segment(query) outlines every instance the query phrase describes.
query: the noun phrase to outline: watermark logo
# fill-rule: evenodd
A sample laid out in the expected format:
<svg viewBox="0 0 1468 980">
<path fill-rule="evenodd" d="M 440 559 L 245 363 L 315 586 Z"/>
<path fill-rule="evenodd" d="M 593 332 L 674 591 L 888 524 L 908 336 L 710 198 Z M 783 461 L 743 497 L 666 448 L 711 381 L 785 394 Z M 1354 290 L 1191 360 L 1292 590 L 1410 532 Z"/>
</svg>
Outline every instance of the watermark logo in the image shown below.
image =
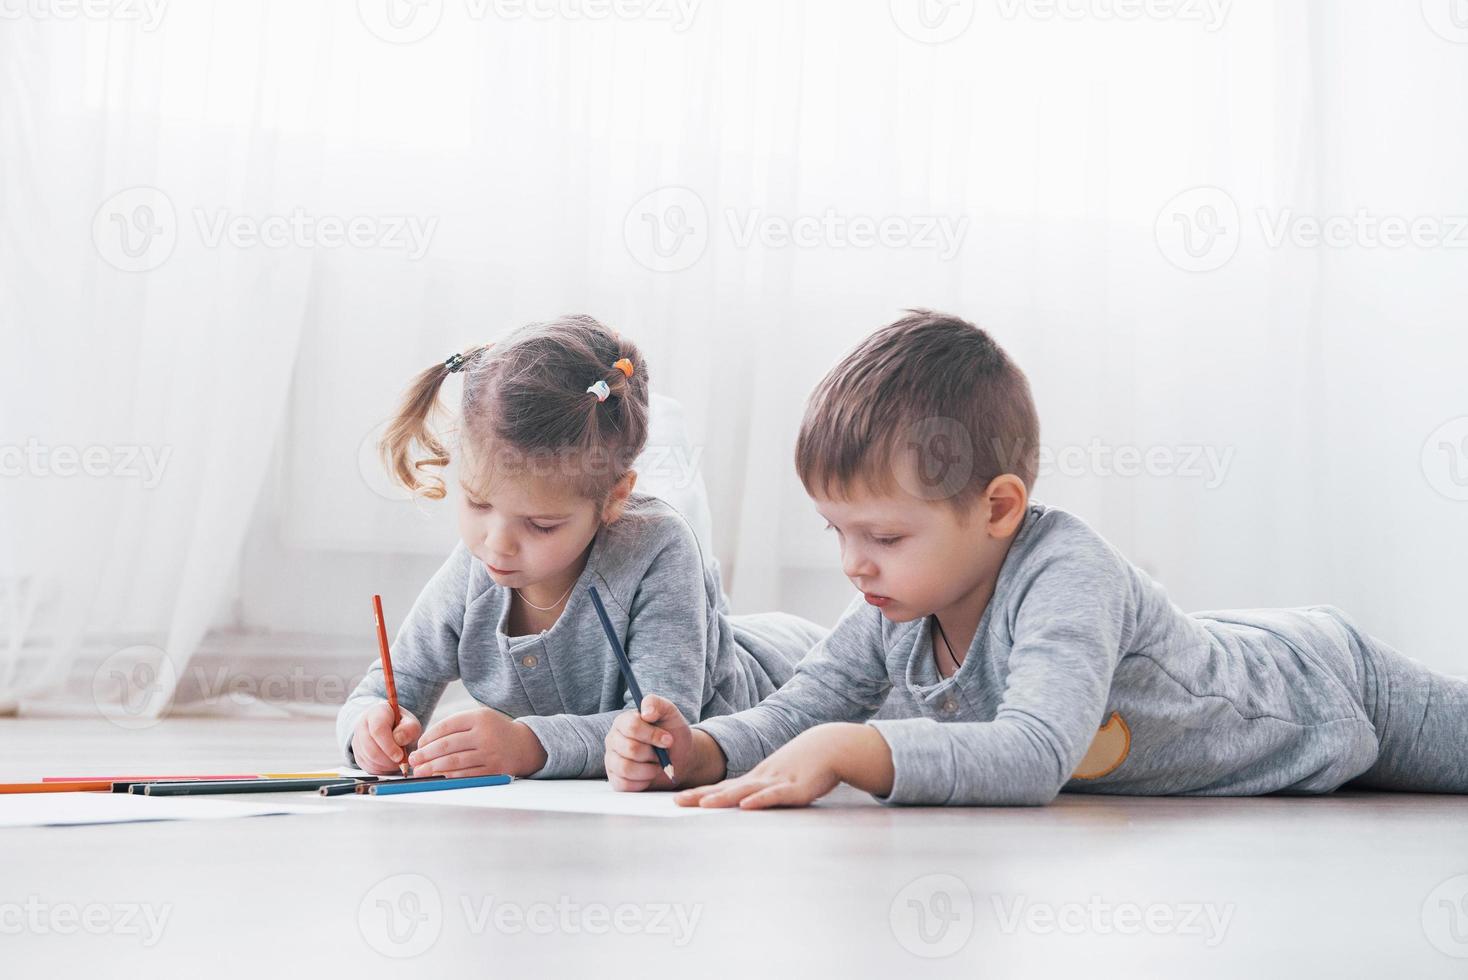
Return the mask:
<svg viewBox="0 0 1468 980">
<path fill-rule="evenodd" d="M 1232 196 L 1216 186 L 1200 186 L 1178 193 L 1160 209 L 1154 224 L 1154 234 L 1158 249 L 1165 259 L 1184 271 L 1203 272 L 1217 270 L 1233 258 L 1241 239 L 1241 226 L 1238 208 Z"/>
<path fill-rule="evenodd" d="M 1459 874 L 1444 880 L 1429 893 L 1423 904 L 1421 912 L 1424 934 L 1433 947 L 1447 956 L 1468 959 L 1468 874 Z"/>
<path fill-rule="evenodd" d="M 92 935 L 106 935 L 138 938 L 143 948 L 152 948 L 160 941 L 173 909 L 171 902 L 158 905 L 131 902 L 105 903 L 46 902 L 33 895 L 22 902 L 0 902 L 0 935 L 73 935 L 82 932 Z"/>
<path fill-rule="evenodd" d="M 1421 466 L 1429 485 L 1442 496 L 1455 501 L 1468 501 L 1468 416 L 1461 416 L 1443 423 L 1429 435 L 1421 449 Z"/>
<path fill-rule="evenodd" d="M 136 23 L 143 32 L 152 32 L 161 24 L 168 0 L 0 0 L 0 20 L 18 20 L 23 19 L 65 21 L 85 20 Z"/>
<path fill-rule="evenodd" d="M 967 488 L 973 475 L 975 457 L 973 444 L 967 427 L 954 418 L 933 417 L 920 420 L 909 426 L 894 455 L 894 475 L 899 485 L 910 495 L 923 500 L 946 500 L 958 495 Z"/>
<path fill-rule="evenodd" d="M 176 687 L 177 673 L 172 661 L 163 649 L 150 645 L 135 645 L 117 651 L 104 659 L 93 674 L 92 691 L 94 704 L 101 715 L 118 727 L 130 730 L 141 730 L 157 724 L 172 701 Z"/>
<path fill-rule="evenodd" d="M 1422 15 L 1429 28 L 1440 37 L 1452 43 L 1468 44 L 1468 0 L 1421 0 L 1421 9 Z"/>
<path fill-rule="evenodd" d="M 1217 904 L 1196 902 L 1162 903 L 1113 902 L 1093 894 L 1087 902 L 1037 903 L 1022 895 L 1008 901 L 997 895 L 990 897 L 999 932 L 1008 935 L 1024 932 L 1039 935 L 1131 935 L 1144 934 L 1200 938 L 1206 947 L 1213 948 L 1224 941 L 1235 910 L 1234 903 Z"/>
<path fill-rule="evenodd" d="M 145 272 L 158 268 L 170 257 L 177 243 L 178 225 L 176 213 L 171 199 L 159 188 L 148 186 L 135 186 L 118 192 L 107 199 L 94 215 L 92 230 L 93 242 L 100 256 L 111 265 L 124 272 Z"/>
<path fill-rule="evenodd" d="M 359 214 L 353 215 L 315 214 L 300 206 L 281 213 L 241 214 L 226 208 L 193 207 L 189 212 L 190 222 L 181 223 L 172 199 L 158 187 L 138 186 L 121 191 L 108 198 L 93 216 L 92 235 L 96 251 L 107 262 L 123 272 L 147 272 L 159 268 L 172 256 L 181 236 L 187 228 L 204 248 L 269 249 L 296 248 L 330 250 L 345 248 L 403 253 L 410 262 L 426 256 L 440 221 L 436 216 Z"/>
<path fill-rule="evenodd" d="M 975 0 L 890 0 L 890 11 L 892 19 L 901 32 L 913 40 L 927 44 L 940 44 L 953 40 L 966 32 L 972 23 L 975 12 Z"/>
<path fill-rule="evenodd" d="M 0 444 L 0 477 L 70 478 L 78 476 L 97 478 L 137 480 L 145 491 L 155 489 L 161 482 L 172 452 L 172 446 L 157 447 L 141 445 L 50 445 L 30 437 L 24 444 Z"/>
<path fill-rule="evenodd" d="M 434 883 L 422 874 L 405 873 L 391 876 L 378 882 L 363 896 L 358 908 L 358 928 L 368 945 L 382 955 L 397 959 L 414 957 L 428 951 L 438 940 L 443 924 L 443 908 L 439 893 Z"/>
<path fill-rule="evenodd" d="M 357 9 L 359 20 L 369 32 L 381 40 L 394 44 L 410 44 L 422 40 L 436 29 L 443 17 L 444 0 L 358 0 Z"/>
<path fill-rule="evenodd" d="M 706 206 L 699 195 L 686 187 L 670 186 L 657 189 L 639 199 L 629 210 L 624 219 L 624 240 L 631 256 L 640 264 L 653 272 L 677 272 L 691 267 L 701 258 L 709 242 L 710 224 Z"/>
<path fill-rule="evenodd" d="M 974 927 L 974 906 L 971 892 L 962 880 L 950 874 L 929 874 L 914 880 L 897 893 L 890 906 L 889 919 L 894 937 L 905 950 L 921 958 L 934 959 L 951 956 L 960 951 L 970 940 Z"/>
<path fill-rule="evenodd" d="M 1107 22 L 1166 21 L 1202 24 L 1205 32 L 1212 33 L 1222 28 L 1228 14 L 1229 0 L 997 0 L 1000 16 L 1010 21 L 1020 17 L 1045 22 L 1062 21 L 1075 22 L 1085 20 Z"/>
<path fill-rule="evenodd" d="M 867 249 L 875 247 L 936 251 L 940 261 L 950 261 L 958 254 L 968 231 L 967 215 L 843 215 L 832 207 L 821 213 L 790 216 L 769 214 L 758 208 L 743 212 L 729 208 L 725 214 L 733 244 L 742 249 L 757 245 L 770 249 L 787 247 L 835 250 L 847 248 Z"/>
</svg>

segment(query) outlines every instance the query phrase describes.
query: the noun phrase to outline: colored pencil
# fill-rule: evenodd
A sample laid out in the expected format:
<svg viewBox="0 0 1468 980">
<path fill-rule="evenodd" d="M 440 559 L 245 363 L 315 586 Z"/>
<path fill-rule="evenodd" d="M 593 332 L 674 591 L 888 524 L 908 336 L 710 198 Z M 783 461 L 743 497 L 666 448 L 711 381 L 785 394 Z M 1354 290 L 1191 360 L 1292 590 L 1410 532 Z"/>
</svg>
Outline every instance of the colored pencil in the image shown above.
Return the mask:
<svg viewBox="0 0 1468 980">
<path fill-rule="evenodd" d="M 255 779 L 236 781 L 193 781 L 135 784 L 128 790 L 132 795 L 171 796 L 312 791 L 331 785 L 353 785 L 357 781 L 349 776 L 318 779 L 279 779 L 271 780 Z"/>
<path fill-rule="evenodd" d="M 327 796 L 332 796 L 356 794 L 365 794 L 377 777 L 358 777 L 359 781 L 354 785 L 345 784 L 322 787 L 319 791 L 320 795 Z M 449 778 L 443 775 L 431 775 L 418 777 L 406 777 L 398 779 L 386 780 L 395 783 L 424 782 Z"/>
<path fill-rule="evenodd" d="M 392 728 L 394 733 L 401 721 L 401 710 L 398 702 L 381 599 L 380 595 L 374 594 L 373 600 L 375 623 L 380 649 L 380 656 L 387 696 L 393 713 Z M 405 755 L 399 765 L 402 775 L 407 776 L 410 772 Z"/>
<path fill-rule="evenodd" d="M 104 780 L 94 781 L 41 782 L 0 783 L 0 794 L 64 792 L 105 792 L 111 790 L 111 783 Z"/>
<path fill-rule="evenodd" d="M 639 712 L 643 702 L 643 695 L 635 677 L 630 661 L 617 636 L 597 590 L 594 585 L 587 588 L 607 639 L 617 659 L 629 691 Z M 674 779 L 674 770 L 666 750 L 660 746 L 653 746 L 659 764 L 670 780 Z"/>
<path fill-rule="evenodd" d="M 52 776 L 42 777 L 41 782 L 104 781 L 108 782 L 139 781 L 235 780 L 258 778 L 319 778 L 341 775 L 333 771 L 313 772 L 261 773 L 219 774 L 136 775 L 90 776 L 85 777 L 69 776 Z"/>
<path fill-rule="evenodd" d="M 371 784 L 366 790 L 367 794 L 379 796 L 426 792 L 508 784 L 513 780 L 510 775 L 497 774 L 471 777 L 452 777 L 440 779 L 429 779 L 422 781 L 393 780 Z"/>
</svg>

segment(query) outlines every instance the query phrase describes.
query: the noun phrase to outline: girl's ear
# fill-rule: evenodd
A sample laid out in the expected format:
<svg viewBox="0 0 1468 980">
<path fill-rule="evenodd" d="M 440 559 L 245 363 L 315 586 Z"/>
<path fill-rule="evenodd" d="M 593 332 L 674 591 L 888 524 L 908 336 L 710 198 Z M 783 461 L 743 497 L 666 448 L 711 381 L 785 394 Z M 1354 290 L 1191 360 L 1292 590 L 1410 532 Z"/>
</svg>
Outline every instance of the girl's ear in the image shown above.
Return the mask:
<svg viewBox="0 0 1468 980">
<path fill-rule="evenodd" d="M 620 519 L 625 509 L 628 498 L 636 484 L 637 476 L 636 471 L 630 471 L 613 486 L 608 499 L 602 510 L 602 524 L 611 524 Z"/>
</svg>

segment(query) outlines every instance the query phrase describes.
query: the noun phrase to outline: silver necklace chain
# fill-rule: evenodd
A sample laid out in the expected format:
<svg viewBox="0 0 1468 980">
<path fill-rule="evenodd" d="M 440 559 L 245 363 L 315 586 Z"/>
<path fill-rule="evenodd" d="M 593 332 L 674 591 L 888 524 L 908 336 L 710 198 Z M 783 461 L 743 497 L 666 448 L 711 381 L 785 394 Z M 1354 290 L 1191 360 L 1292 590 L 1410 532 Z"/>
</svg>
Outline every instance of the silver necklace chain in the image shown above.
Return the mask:
<svg viewBox="0 0 1468 980">
<path fill-rule="evenodd" d="M 530 607 L 539 611 L 552 611 L 561 605 L 570 594 L 576 583 L 574 581 L 571 585 L 561 597 L 554 603 L 549 606 L 542 607 L 535 604 L 529 600 L 517 589 L 511 589 L 518 597 Z"/>
</svg>

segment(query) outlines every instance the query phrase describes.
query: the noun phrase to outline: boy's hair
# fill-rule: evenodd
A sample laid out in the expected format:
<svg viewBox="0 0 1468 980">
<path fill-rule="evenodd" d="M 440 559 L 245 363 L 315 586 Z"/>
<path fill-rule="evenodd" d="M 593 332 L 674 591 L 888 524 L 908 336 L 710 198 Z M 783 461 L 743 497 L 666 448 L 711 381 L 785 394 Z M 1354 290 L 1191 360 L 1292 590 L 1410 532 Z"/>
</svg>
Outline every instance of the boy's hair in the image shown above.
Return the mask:
<svg viewBox="0 0 1468 980">
<path fill-rule="evenodd" d="M 408 386 L 398 411 L 378 446 L 390 474 L 410 492 L 438 500 L 446 496 L 442 479 L 422 471 L 447 465 L 451 455 L 430 427 L 441 385 L 448 374 L 463 371 L 460 443 L 467 437 L 489 471 L 530 470 L 568 486 L 581 496 L 601 502 L 629 470 L 647 442 L 649 383 L 647 368 L 636 344 L 587 315 L 572 315 L 519 328 L 500 342 L 473 347 L 421 372 Z M 604 381 L 610 394 L 603 400 L 587 388 Z M 427 456 L 414 458 L 420 449 Z"/>
<path fill-rule="evenodd" d="M 898 320 L 872 334 L 831 369 L 809 398 L 796 446 L 796 468 L 807 493 L 843 497 L 856 485 L 878 493 L 892 491 L 894 484 L 924 500 L 944 499 L 961 511 L 977 498 L 996 475 L 1015 474 L 1031 489 L 1038 470 L 1039 421 L 1025 375 L 985 331 L 959 318 L 919 308 Z"/>
</svg>

